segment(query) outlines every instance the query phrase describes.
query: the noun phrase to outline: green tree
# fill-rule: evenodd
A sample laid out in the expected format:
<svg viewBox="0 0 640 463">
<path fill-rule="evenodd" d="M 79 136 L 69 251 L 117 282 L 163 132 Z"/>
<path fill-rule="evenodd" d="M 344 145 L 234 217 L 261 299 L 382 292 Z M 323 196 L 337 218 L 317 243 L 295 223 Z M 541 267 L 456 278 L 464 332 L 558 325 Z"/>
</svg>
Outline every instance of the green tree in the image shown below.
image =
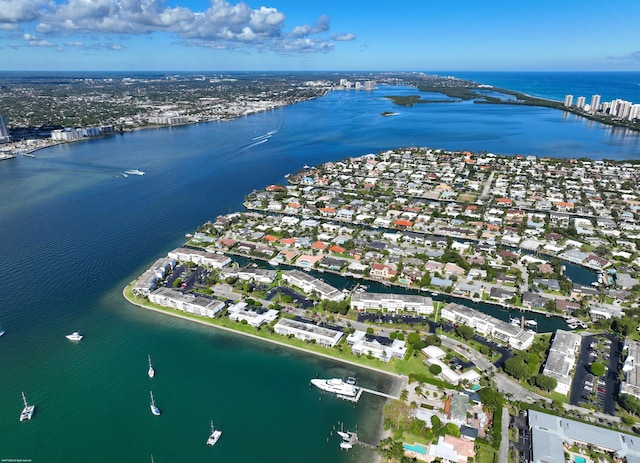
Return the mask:
<svg viewBox="0 0 640 463">
<path fill-rule="evenodd" d="M 640 399 L 628 394 L 620 394 L 618 401 L 622 408 L 635 415 L 640 416 Z"/>
<path fill-rule="evenodd" d="M 595 376 L 603 376 L 605 373 L 605 367 L 602 363 L 595 361 L 597 362 L 593 362 L 590 366 L 590 372 Z"/>
<path fill-rule="evenodd" d="M 435 376 L 439 375 L 442 371 L 442 369 L 440 365 L 436 364 L 432 364 L 429 368 L 430 372 Z"/>
<path fill-rule="evenodd" d="M 468 340 L 472 338 L 475 333 L 474 329 L 471 327 L 464 325 L 459 325 L 457 329 L 456 330 L 457 332 L 463 339 Z"/>
<path fill-rule="evenodd" d="M 557 379 L 541 374 L 534 377 L 534 383 L 540 388 L 544 390 L 549 391 L 554 390 L 557 385 Z"/>
<path fill-rule="evenodd" d="M 481 389 L 480 389 L 478 393 L 484 406 L 493 412 L 501 410 L 504 404 L 504 397 L 499 391 L 486 387 Z"/>
<path fill-rule="evenodd" d="M 510 375 L 518 379 L 528 379 L 531 375 L 529 368 L 525 362 L 521 358 L 516 356 L 517 357 L 512 357 L 506 360 L 504 364 L 504 370 Z"/>
</svg>

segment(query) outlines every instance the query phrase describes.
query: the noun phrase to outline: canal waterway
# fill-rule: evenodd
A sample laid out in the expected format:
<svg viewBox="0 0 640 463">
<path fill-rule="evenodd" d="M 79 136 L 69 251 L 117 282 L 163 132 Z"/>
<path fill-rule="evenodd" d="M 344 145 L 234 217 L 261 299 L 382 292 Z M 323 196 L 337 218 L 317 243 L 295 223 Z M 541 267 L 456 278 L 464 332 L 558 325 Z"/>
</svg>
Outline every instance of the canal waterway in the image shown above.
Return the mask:
<svg viewBox="0 0 640 463">
<path fill-rule="evenodd" d="M 0 340 L 0 459 L 77 462 L 150 461 L 218 461 L 255 462 L 269 455 L 281 462 L 370 461 L 371 452 L 363 448 L 341 453 L 337 441 L 327 441 L 331 428 L 339 419 L 366 441 L 376 436 L 383 401 L 368 395 L 355 407 L 307 388 L 310 377 L 358 376 L 360 383 L 375 390 L 390 390 L 392 378 L 251 340 L 130 306 L 122 297 L 121 289 L 158 258 L 185 242 L 184 234 L 218 215 L 241 209 L 245 193 L 284 180 L 284 175 L 302 167 L 399 146 L 420 145 L 448 149 L 488 150 L 496 153 L 628 159 L 640 152 L 639 138 L 590 122 L 564 118 L 561 112 L 547 109 L 467 104 L 426 104 L 408 108 L 394 106 L 385 96 L 413 92 L 406 88 L 381 88 L 373 92 L 333 92 L 323 98 L 233 121 L 144 131 L 55 147 L 0 163 L 0 254 L 3 266 L 0 281 L 0 323 L 6 333 Z M 22 390 L 36 409 L 33 421 L 19 423 Z M 214 449 L 206 446 L 210 419 L 224 432 Z M 148 391 L 152 390 L 163 415 L 151 416 Z M 77 330 L 86 336 L 80 343 L 71 344 L 64 335 Z M 154 360 L 156 378 L 147 378 L 147 354 Z M 128 169 L 141 169 L 145 176 L 122 175 Z M 384 111 L 398 112 L 397 116 L 381 117 Z M 256 146 L 258 135 L 267 140 Z"/>
</svg>

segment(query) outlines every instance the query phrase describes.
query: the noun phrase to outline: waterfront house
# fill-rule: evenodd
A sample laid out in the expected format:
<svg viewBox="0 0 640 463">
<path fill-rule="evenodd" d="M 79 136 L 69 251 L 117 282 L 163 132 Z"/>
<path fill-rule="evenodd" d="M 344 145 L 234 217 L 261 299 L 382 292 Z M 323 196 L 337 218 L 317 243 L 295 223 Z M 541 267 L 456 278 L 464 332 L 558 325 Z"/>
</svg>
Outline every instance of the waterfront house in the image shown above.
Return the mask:
<svg viewBox="0 0 640 463">
<path fill-rule="evenodd" d="M 406 342 L 397 339 L 391 340 L 390 338 L 370 335 L 365 332 L 357 329 L 355 332 L 347 336 L 347 342 L 352 348 L 352 352 L 356 355 L 363 355 L 373 357 L 385 362 L 389 362 L 394 358 L 403 359 L 407 353 Z"/>
<path fill-rule="evenodd" d="M 278 317 L 278 311 L 273 309 L 247 309 L 248 305 L 244 302 L 239 302 L 227 308 L 230 321 L 240 322 L 244 320 L 250 325 L 254 327 L 258 327 L 264 324 L 274 322 Z"/>
<path fill-rule="evenodd" d="M 376 278 L 389 279 L 396 275 L 396 270 L 392 266 L 380 263 L 371 264 L 370 276 Z"/>
</svg>

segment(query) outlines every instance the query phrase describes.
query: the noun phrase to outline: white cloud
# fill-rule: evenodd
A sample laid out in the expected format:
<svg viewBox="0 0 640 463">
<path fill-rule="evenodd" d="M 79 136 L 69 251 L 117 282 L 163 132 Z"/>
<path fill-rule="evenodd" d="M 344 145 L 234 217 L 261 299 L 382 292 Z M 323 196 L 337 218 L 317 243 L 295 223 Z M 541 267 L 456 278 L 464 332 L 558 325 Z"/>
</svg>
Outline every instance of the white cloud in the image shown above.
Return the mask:
<svg viewBox="0 0 640 463">
<path fill-rule="evenodd" d="M 333 40 L 338 41 L 352 41 L 356 39 L 356 36 L 353 34 L 347 33 L 345 34 L 334 34 L 332 37 Z"/>
<path fill-rule="evenodd" d="M 29 22 L 39 19 L 37 18 L 43 14 L 43 8 L 51 5 L 50 1 L 42 0 L 0 0 L 0 24 L 7 23 L 18 23 Z"/>
<path fill-rule="evenodd" d="M 330 18 L 324 15 L 319 17 L 316 21 L 313 26 L 306 25 L 298 26 L 294 28 L 290 35 L 293 37 L 305 37 L 310 35 L 317 34 L 328 31 L 330 27 Z"/>
<path fill-rule="evenodd" d="M 135 35 L 162 32 L 175 34 L 186 44 L 223 48 L 251 48 L 289 53 L 297 52 L 326 51 L 332 48 L 329 38 L 320 37 L 330 29 L 330 19 L 326 16 L 320 16 L 313 24 L 294 27 L 290 32 L 285 30 L 285 14 L 273 7 L 252 8 L 244 2 L 232 3 L 226 0 L 210 0 L 209 6 L 203 11 L 197 11 L 183 6 L 167 7 L 165 0 L 62 0 L 60 4 L 52 0 L 0 0 L 0 27 L 7 28 L 6 24 L 37 23 L 35 30 L 40 34 L 48 37 L 96 34 L 102 37 L 106 34 Z M 334 41 L 353 40 L 354 35 L 345 34 L 333 37 Z M 311 36 L 319 36 L 311 40 L 306 40 Z"/>
</svg>

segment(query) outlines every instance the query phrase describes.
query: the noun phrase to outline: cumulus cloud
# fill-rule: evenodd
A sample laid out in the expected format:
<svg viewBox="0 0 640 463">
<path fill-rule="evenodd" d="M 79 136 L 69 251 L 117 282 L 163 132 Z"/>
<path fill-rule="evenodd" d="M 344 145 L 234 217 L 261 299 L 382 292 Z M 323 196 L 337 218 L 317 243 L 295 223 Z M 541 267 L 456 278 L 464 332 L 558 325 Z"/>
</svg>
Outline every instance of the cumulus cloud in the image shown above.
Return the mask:
<svg viewBox="0 0 640 463">
<path fill-rule="evenodd" d="M 196 11 L 183 6 L 169 7 L 164 0 L 61 0 L 57 2 L 53 0 L 0 0 L 0 27 L 13 27 L 17 24 L 35 24 L 37 33 L 49 37 L 97 34 L 102 36 L 111 34 L 128 35 L 161 32 L 175 34 L 186 44 L 205 46 L 217 48 L 250 48 L 288 53 L 331 50 L 333 46 L 332 41 L 354 40 L 353 34 L 334 35 L 331 39 L 324 34 L 330 30 L 330 18 L 322 15 L 311 25 L 295 26 L 289 32 L 285 30 L 285 14 L 274 7 L 252 8 L 244 2 L 232 3 L 226 0 L 210 0 L 209 6 L 203 11 Z"/>
<path fill-rule="evenodd" d="M 51 7 L 52 5 L 49 1 L 43 0 L 0 0 L 0 24 L 8 23 L 12 24 L 35 21 L 44 13 L 47 6 Z"/>
<path fill-rule="evenodd" d="M 334 34 L 332 37 L 333 40 L 338 41 L 352 41 L 356 39 L 356 35 L 349 33 L 345 33 L 347 34 Z"/>
<path fill-rule="evenodd" d="M 315 34 L 328 31 L 330 27 L 330 19 L 326 16 L 323 15 L 315 22 L 313 26 L 307 25 L 300 26 L 296 26 L 293 30 L 290 35 L 293 37 L 304 37 Z"/>
</svg>

